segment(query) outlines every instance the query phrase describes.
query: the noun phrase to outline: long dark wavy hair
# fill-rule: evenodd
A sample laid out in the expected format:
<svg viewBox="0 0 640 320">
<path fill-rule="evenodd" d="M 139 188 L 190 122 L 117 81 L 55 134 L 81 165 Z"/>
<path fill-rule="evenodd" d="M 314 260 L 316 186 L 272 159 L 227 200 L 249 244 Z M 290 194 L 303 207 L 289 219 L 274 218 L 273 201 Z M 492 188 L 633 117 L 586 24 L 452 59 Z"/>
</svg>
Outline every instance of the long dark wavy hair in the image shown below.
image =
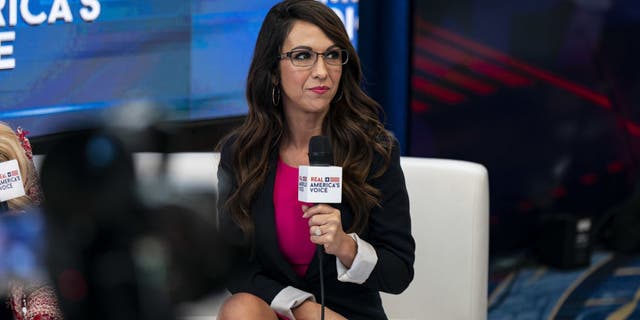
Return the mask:
<svg viewBox="0 0 640 320">
<path fill-rule="evenodd" d="M 274 86 L 280 83 L 278 60 L 284 42 L 296 21 L 304 21 L 316 25 L 338 46 L 348 50 L 349 61 L 344 65 L 339 88 L 323 124 L 323 134 L 329 136 L 332 144 L 335 165 L 343 167 L 343 195 L 353 212 L 353 223 L 347 232 L 363 232 L 367 226 L 371 209 L 379 204 L 380 192 L 366 181 L 370 174 L 374 177 L 381 175 L 387 168 L 391 154 L 393 138 L 380 121 L 381 107 L 361 90 L 362 73 L 359 58 L 339 17 L 327 6 L 314 0 L 285 0 L 270 9 L 260 29 L 247 79 L 246 93 L 249 109 L 246 121 L 219 144 L 218 149 L 231 137 L 232 165 L 238 188 L 231 193 L 226 204 L 233 219 L 248 237 L 253 235 L 254 224 L 250 214 L 251 202 L 258 191 L 264 184 L 268 170 L 270 154 L 276 152 L 285 132 L 285 121 L 282 104 L 272 97 Z M 377 172 L 370 172 L 375 153 L 382 155 L 384 163 Z"/>
</svg>

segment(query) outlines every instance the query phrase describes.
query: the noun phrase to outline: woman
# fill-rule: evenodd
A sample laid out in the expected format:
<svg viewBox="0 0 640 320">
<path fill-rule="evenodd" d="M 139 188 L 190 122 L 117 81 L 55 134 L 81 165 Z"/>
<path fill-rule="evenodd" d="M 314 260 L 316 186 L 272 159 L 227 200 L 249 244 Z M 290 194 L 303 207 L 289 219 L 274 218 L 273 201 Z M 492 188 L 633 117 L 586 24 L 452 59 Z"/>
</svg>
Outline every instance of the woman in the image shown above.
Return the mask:
<svg viewBox="0 0 640 320">
<path fill-rule="evenodd" d="M 13 215 L 20 214 L 30 207 L 39 205 L 41 201 L 41 195 L 36 170 L 32 160 L 32 151 L 30 143 L 26 136 L 27 132 L 19 128 L 15 132 L 5 123 L 0 122 L 0 162 L 11 160 L 17 160 L 23 182 L 26 195 L 21 197 L 15 198 L 7 201 L 8 211 L 1 213 Z M 62 320 L 62 315 L 53 288 L 48 285 L 37 283 L 26 283 L 14 281 L 10 286 L 10 299 L 9 304 L 16 320 Z"/>
<path fill-rule="evenodd" d="M 314 0 L 287 0 L 276 5 L 268 12 L 259 33 L 247 81 L 248 116 L 244 124 L 221 143 L 221 159 L 219 167 L 219 228 L 229 243 L 238 247 L 238 259 L 227 287 L 234 295 L 225 302 L 219 313 L 219 319 L 315 319 L 320 317 L 319 260 L 315 256 L 316 245 L 322 245 L 326 311 L 326 319 L 386 319 L 378 291 L 401 293 L 413 279 L 414 241 L 411 235 L 408 198 L 399 159 L 398 143 L 378 120 L 379 105 L 360 89 L 361 71 L 358 57 L 339 18 L 328 7 Z M 323 134 L 331 139 L 335 164 L 343 168 L 343 203 L 334 207 L 324 204 L 313 205 L 297 202 L 297 166 L 309 164 L 308 145 L 310 137 Z"/>
</svg>

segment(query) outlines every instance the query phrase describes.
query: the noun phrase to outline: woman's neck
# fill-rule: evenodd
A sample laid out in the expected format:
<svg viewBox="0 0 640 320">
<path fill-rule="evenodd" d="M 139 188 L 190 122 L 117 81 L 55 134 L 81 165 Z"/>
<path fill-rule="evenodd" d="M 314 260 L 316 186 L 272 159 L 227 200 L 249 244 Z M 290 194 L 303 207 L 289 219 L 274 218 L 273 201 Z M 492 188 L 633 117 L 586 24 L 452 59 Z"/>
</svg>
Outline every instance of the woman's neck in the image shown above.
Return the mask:
<svg viewBox="0 0 640 320">
<path fill-rule="evenodd" d="M 310 114 L 306 114 L 286 115 L 285 135 L 280 146 L 280 158 L 288 164 L 293 166 L 308 165 L 308 145 L 312 136 L 322 135 L 323 116 L 316 114 Z"/>
<path fill-rule="evenodd" d="M 307 150 L 310 139 L 313 136 L 321 135 L 324 117 L 325 115 L 310 113 L 292 113 L 290 112 L 285 114 L 286 120 L 285 131 L 285 135 L 283 143 L 283 147 L 299 150 Z"/>
</svg>

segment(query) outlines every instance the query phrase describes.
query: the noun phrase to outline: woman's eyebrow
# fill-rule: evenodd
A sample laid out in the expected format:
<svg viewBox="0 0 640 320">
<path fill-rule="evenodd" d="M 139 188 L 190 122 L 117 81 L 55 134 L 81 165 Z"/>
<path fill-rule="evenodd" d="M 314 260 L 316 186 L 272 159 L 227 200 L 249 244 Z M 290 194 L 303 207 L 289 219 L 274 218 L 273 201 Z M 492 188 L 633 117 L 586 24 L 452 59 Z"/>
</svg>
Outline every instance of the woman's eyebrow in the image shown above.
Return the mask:
<svg viewBox="0 0 640 320">
<path fill-rule="evenodd" d="M 298 50 L 312 50 L 312 48 L 308 46 L 297 46 L 293 48 L 289 51 Z"/>
<path fill-rule="evenodd" d="M 313 49 L 311 47 L 302 45 L 301 46 L 297 46 L 293 48 L 290 50 L 288 51 L 301 50 L 308 50 L 313 51 Z M 333 44 L 329 46 L 328 46 L 325 51 L 329 51 L 331 49 L 336 48 L 340 48 L 337 44 Z"/>
</svg>

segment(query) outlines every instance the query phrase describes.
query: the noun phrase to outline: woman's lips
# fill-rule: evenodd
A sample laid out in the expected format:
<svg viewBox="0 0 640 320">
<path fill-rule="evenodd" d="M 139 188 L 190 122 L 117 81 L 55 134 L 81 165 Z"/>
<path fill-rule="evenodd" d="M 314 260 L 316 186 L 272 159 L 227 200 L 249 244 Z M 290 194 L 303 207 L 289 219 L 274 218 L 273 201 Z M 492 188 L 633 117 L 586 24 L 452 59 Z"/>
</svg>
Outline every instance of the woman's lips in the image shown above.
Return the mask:
<svg viewBox="0 0 640 320">
<path fill-rule="evenodd" d="M 319 94 L 323 94 L 329 91 L 329 87 L 321 86 L 317 87 L 314 87 L 310 89 L 313 92 Z"/>
</svg>

